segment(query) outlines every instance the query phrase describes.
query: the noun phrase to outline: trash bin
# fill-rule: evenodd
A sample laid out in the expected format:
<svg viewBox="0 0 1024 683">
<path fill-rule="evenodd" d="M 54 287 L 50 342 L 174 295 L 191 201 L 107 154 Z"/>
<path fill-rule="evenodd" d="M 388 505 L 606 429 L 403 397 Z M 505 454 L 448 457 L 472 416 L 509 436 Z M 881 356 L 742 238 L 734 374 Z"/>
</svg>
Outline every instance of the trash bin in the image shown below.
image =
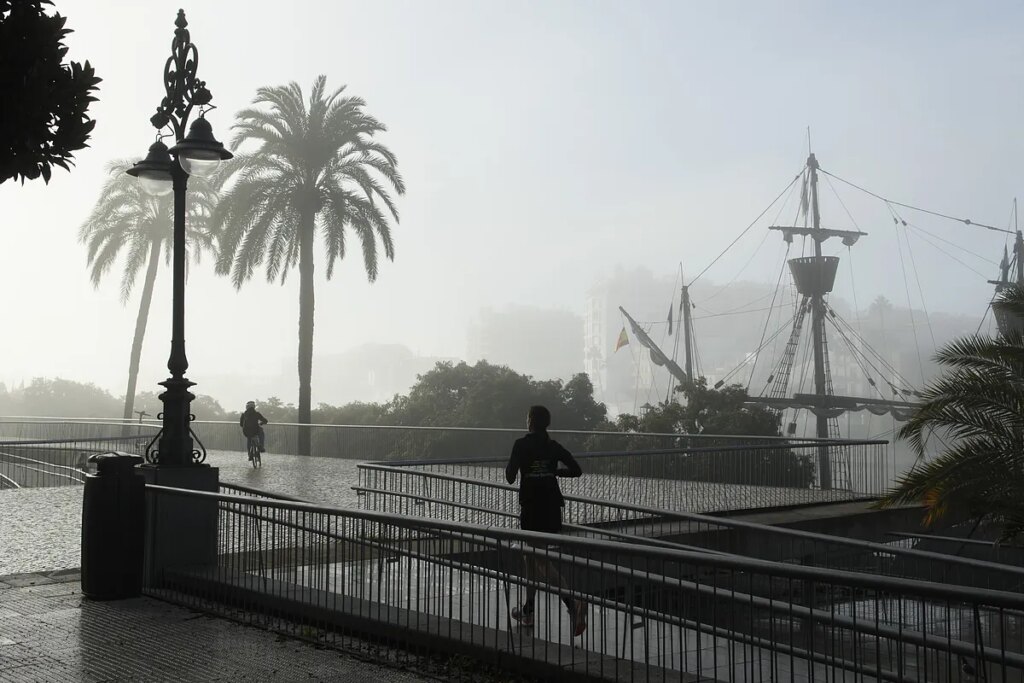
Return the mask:
<svg viewBox="0 0 1024 683">
<path fill-rule="evenodd" d="M 142 588 L 145 521 L 145 485 L 143 477 L 134 467 L 144 460 L 139 456 L 108 453 L 91 456 L 88 461 L 96 463 L 98 473 L 86 475 L 83 498 L 82 521 L 81 585 L 83 594 L 97 600 L 119 599 L 140 596 Z"/>
</svg>

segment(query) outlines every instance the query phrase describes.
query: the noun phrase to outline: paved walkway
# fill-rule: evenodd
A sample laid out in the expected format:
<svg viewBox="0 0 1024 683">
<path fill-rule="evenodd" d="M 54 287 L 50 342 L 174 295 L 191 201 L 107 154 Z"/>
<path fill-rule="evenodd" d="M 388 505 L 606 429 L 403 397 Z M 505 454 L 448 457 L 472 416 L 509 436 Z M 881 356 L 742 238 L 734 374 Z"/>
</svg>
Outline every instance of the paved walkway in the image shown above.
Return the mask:
<svg viewBox="0 0 1024 683">
<path fill-rule="evenodd" d="M 44 487 L 0 491 L 0 576 L 17 573 L 52 571 L 79 567 L 83 486 Z M 208 462 L 220 468 L 220 481 L 235 483 L 285 494 L 322 504 L 358 507 L 358 499 L 351 487 L 358 482 L 357 461 L 332 458 L 289 456 L 271 453 L 265 456 L 263 469 L 255 470 L 247 463 L 244 452 L 210 451 Z"/>
<path fill-rule="evenodd" d="M 24 574 L 0 577 L 0 682 L 12 682 L 189 681 L 386 681 L 407 682 L 437 680 L 409 672 L 368 663 L 345 654 L 147 598 L 107 602 L 92 601 L 81 595 L 78 571 L 49 574 Z"/>
</svg>

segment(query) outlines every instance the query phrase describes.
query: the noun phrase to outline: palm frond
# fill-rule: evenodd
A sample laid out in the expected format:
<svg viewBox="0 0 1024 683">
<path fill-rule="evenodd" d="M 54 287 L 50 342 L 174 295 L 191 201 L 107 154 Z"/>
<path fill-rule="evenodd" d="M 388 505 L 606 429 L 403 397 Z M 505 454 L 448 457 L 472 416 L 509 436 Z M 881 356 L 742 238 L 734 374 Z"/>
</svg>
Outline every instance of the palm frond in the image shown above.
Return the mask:
<svg viewBox="0 0 1024 683">
<path fill-rule="evenodd" d="M 934 523 L 953 513 L 978 519 L 987 518 L 1003 526 L 1003 537 L 1010 538 L 1024 531 L 1024 504 L 1020 495 L 1024 482 L 1024 334 L 1008 333 L 998 338 L 975 335 L 951 341 L 935 357 L 943 368 L 943 373 L 922 392 L 922 403 L 898 434 L 900 438 L 908 440 L 921 459 L 910 471 L 900 476 L 878 505 L 885 506 L 916 503 L 925 505 L 927 523 Z M 943 452 L 931 459 L 924 459 L 928 436 L 936 431 L 945 434 L 950 441 Z M 1010 301 L 1024 313 L 1024 294 L 1020 291 L 1010 291 Z"/>
</svg>

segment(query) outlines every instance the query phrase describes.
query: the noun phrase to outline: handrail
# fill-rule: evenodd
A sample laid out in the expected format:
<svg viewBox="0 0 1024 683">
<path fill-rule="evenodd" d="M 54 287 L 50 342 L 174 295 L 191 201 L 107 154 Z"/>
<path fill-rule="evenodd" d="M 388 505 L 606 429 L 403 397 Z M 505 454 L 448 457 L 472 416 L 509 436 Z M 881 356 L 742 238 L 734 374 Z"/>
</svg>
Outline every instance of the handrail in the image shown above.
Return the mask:
<svg viewBox="0 0 1024 683">
<path fill-rule="evenodd" d="M 735 439 L 777 440 L 787 442 L 797 441 L 827 445 L 836 441 L 835 439 L 821 439 L 814 437 L 802 437 L 747 435 L 690 434 L 656 432 L 635 432 L 596 430 L 568 430 L 552 429 L 550 434 L 559 434 L 632 437 L 663 437 L 686 438 L 701 440 L 726 438 Z M 371 429 L 409 431 L 452 431 L 479 432 L 483 431 L 516 434 L 524 434 L 522 428 L 395 425 L 304 423 L 276 422 L 271 425 L 291 427 L 353 429 Z M 0 416 L 0 424 L 22 420 L 46 422 L 61 421 L 84 423 L 118 425 L 137 425 L 160 426 L 160 422 L 156 420 L 139 421 L 131 418 L 85 418 L 50 416 Z M 237 426 L 237 421 L 229 420 L 197 420 L 192 424 L 220 424 Z M 876 444 L 888 444 L 886 440 L 870 440 L 862 443 Z M 861 443 L 841 440 L 838 443 Z"/>
<path fill-rule="evenodd" d="M 179 496 L 297 511 L 345 516 L 356 519 L 417 529 L 436 529 L 477 536 L 484 535 L 516 541 L 534 546 L 557 544 L 562 547 L 575 547 L 606 552 L 610 554 L 625 553 L 666 561 L 680 562 L 748 572 L 759 572 L 775 576 L 831 584 L 839 584 L 913 594 L 945 601 L 982 602 L 990 606 L 1024 610 L 1024 594 L 985 588 L 968 587 L 894 577 L 880 576 L 835 569 L 825 569 L 739 556 L 717 555 L 708 553 L 623 543 L 619 542 L 480 525 L 309 503 L 272 500 L 255 500 L 241 496 L 147 484 L 147 490 Z"/>
<path fill-rule="evenodd" d="M 110 437 L 84 437 L 66 438 L 32 439 L 6 440 L 0 437 L 0 446 L 17 446 L 38 445 L 61 444 L 93 443 L 100 442 L 129 441 L 135 441 L 141 438 L 151 437 L 153 434 L 142 435 Z"/>
<path fill-rule="evenodd" d="M 1024 547 L 1009 545 L 1003 545 L 991 540 L 973 539 L 971 538 L 901 532 L 887 532 L 887 535 L 902 539 L 918 539 L 964 545 L 971 545 L 980 546 L 992 549 L 996 549 L 1024 551 Z"/>
<path fill-rule="evenodd" d="M 563 523 L 562 528 L 614 538 L 631 539 L 634 543 L 639 542 L 646 544 L 694 550 L 694 551 L 721 554 L 731 554 L 715 550 L 648 537 L 638 537 L 604 528 L 585 525 L 568 523 Z M 494 510 L 452 501 L 435 499 L 408 493 L 384 491 L 356 485 L 351 488 L 356 491 L 357 495 L 365 493 L 383 493 L 387 495 L 409 499 L 422 503 L 429 503 L 448 506 L 480 513 L 497 515 L 501 517 L 516 518 L 516 514 L 499 510 Z"/>
<path fill-rule="evenodd" d="M 715 586 L 650 572 L 638 576 L 634 569 L 603 561 L 596 561 L 524 545 L 519 552 L 592 570 L 600 570 L 623 578 L 682 589 L 711 598 L 728 600 L 742 606 L 757 606 L 768 610 L 856 631 L 860 633 L 891 638 L 925 647 L 941 645 L 952 653 L 973 657 L 979 654 L 1001 663 L 1024 669 L 1024 655 L 991 646 L 931 635 L 926 632 L 870 622 L 809 606 L 800 605 L 730 589 L 724 592 Z M 689 626 L 705 633 L 718 628 L 698 622 L 601 597 L 588 596 L 578 591 L 506 576 L 494 570 L 454 560 L 431 557 L 414 550 L 360 538 L 359 544 L 412 559 L 427 559 L 445 566 L 471 567 L 478 574 L 492 578 L 499 578 L 519 584 L 542 586 L 560 596 L 588 599 L 591 603 L 616 607 L 635 615 L 654 616 L 668 623 L 683 625 L 689 621 Z M 476 532 L 452 532 L 453 538 L 491 548 L 500 553 L 503 549 L 500 540 L 480 536 L 480 529 L 490 533 L 494 527 L 478 527 Z M 275 520 L 262 514 L 238 512 L 242 514 L 332 539 L 350 541 L 346 536 L 321 529 Z M 844 667 L 845 663 L 829 659 L 822 660 Z M 811 657 L 812 653 L 803 650 L 800 655 Z M 734 638 L 736 633 L 729 633 L 727 637 Z"/>
<path fill-rule="evenodd" d="M 810 531 L 771 526 L 740 520 L 730 517 L 722 517 L 682 511 L 668 510 L 581 496 L 563 495 L 565 501 L 598 506 L 613 507 L 664 519 L 676 519 L 703 523 L 728 528 L 739 528 L 762 533 L 766 531 L 801 539 L 818 541 L 838 545 L 938 562 L 958 564 L 979 569 L 993 570 L 1018 577 L 1024 580 L 1024 568 L 977 559 L 953 556 L 937 552 L 891 546 L 853 538 L 833 536 Z M 514 492 L 518 490 L 515 486 L 496 482 L 480 481 L 443 473 L 425 472 L 414 472 L 419 476 Z M 400 467 L 363 463 L 359 467 L 409 476 L 409 471 Z M 380 492 L 386 494 L 392 494 L 388 491 Z"/>
<path fill-rule="evenodd" d="M 789 442 L 777 444 L 756 444 L 740 445 L 684 447 L 657 449 L 640 449 L 624 451 L 589 451 L 575 454 L 574 458 L 620 457 L 624 455 L 635 456 L 681 454 L 713 453 L 766 450 L 776 451 L 789 448 L 816 448 L 833 446 L 886 445 L 887 441 L 869 440 L 851 440 L 819 439 L 821 440 Z M 466 457 L 458 458 L 382 461 L 371 461 L 364 464 L 370 465 L 383 464 L 399 467 L 404 467 L 428 465 L 503 463 L 508 462 L 508 457 Z M 689 435 L 677 435 L 681 438 L 688 438 Z"/>
<path fill-rule="evenodd" d="M 297 502 L 307 502 L 300 498 L 288 495 L 233 483 L 227 482 L 220 482 L 219 486 L 225 489 L 241 491 L 242 492 L 273 499 Z"/>
<path fill-rule="evenodd" d="M 42 465 L 56 469 L 70 470 L 78 474 L 83 474 L 82 470 L 78 468 L 26 457 L 10 453 L 0 451 L 0 458 L 10 458 L 38 465 Z M 19 466 L 18 463 L 11 462 L 10 465 Z M 57 477 L 59 473 L 49 473 Z M 0 444 L 1 447 L 5 444 Z M 24 465 L 19 465 L 23 467 Z"/>
</svg>

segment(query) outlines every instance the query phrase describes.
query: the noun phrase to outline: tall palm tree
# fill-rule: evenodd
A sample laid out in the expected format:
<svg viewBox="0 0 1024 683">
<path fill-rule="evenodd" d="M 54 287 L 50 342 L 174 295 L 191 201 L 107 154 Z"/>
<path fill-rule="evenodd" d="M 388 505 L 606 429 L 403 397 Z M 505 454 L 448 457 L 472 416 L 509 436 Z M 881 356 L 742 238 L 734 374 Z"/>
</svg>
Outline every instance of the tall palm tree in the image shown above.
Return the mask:
<svg viewBox="0 0 1024 683">
<path fill-rule="evenodd" d="M 259 89 L 251 107 L 238 113 L 231 146 L 236 153 L 219 174 L 223 194 L 213 217 L 220 245 L 216 271 L 229 276 L 237 289 L 250 279 L 259 265 L 264 264 L 267 282 L 285 281 L 290 270 L 297 265 L 299 273 L 298 421 L 309 424 L 311 415 L 311 387 L 314 320 L 314 244 L 319 233 L 326 252 L 326 279 L 332 278 L 336 261 L 345 257 L 348 231 L 359 237 L 367 277 L 372 283 L 378 275 L 378 239 L 387 259 L 395 257 L 389 219 L 398 222 L 398 213 L 390 192 L 400 195 L 406 190 L 393 153 L 373 138 L 387 128 L 364 111 L 365 103 L 361 98 L 342 95 L 345 86 L 327 95 L 325 76 L 317 77 L 306 104 L 299 84 Z M 299 453 L 310 453 L 309 430 L 299 432 Z M 248 142 L 254 145 L 248 152 L 236 151 Z"/>
<path fill-rule="evenodd" d="M 922 503 L 927 511 L 926 522 L 932 523 L 951 515 L 965 516 L 978 522 L 987 521 L 1001 525 L 1003 539 L 1013 538 L 1024 531 L 1024 405 L 1024 334 L 1018 326 L 994 338 L 976 335 L 953 341 L 938 352 L 936 359 L 947 370 L 923 392 L 923 403 L 899 433 L 900 438 L 907 439 L 918 455 L 918 462 L 909 472 L 901 476 L 880 503 L 881 506 L 909 503 Z M 1018 321 L 1024 320 L 1024 288 L 1013 287 L 1002 293 L 994 306 Z M 932 460 L 925 460 L 926 443 L 933 434 L 943 438 L 944 451 Z"/>
<path fill-rule="evenodd" d="M 107 177 L 96 204 L 87 220 L 80 226 L 79 241 L 86 244 L 92 285 L 98 287 L 105 274 L 117 263 L 123 250 L 125 254 L 120 286 L 121 303 L 126 304 L 133 291 L 140 272 L 145 268 L 142 291 L 131 350 L 123 418 L 132 418 L 142 348 L 161 252 L 169 264 L 172 253 L 173 213 L 173 195 L 157 197 L 146 194 L 135 179 L 124 172 L 132 163 L 127 160 L 115 160 L 107 165 Z M 197 263 L 204 249 L 212 249 L 213 239 L 208 227 L 208 220 L 217 197 L 209 184 L 201 179 L 192 178 L 187 197 L 186 244 Z"/>
</svg>

